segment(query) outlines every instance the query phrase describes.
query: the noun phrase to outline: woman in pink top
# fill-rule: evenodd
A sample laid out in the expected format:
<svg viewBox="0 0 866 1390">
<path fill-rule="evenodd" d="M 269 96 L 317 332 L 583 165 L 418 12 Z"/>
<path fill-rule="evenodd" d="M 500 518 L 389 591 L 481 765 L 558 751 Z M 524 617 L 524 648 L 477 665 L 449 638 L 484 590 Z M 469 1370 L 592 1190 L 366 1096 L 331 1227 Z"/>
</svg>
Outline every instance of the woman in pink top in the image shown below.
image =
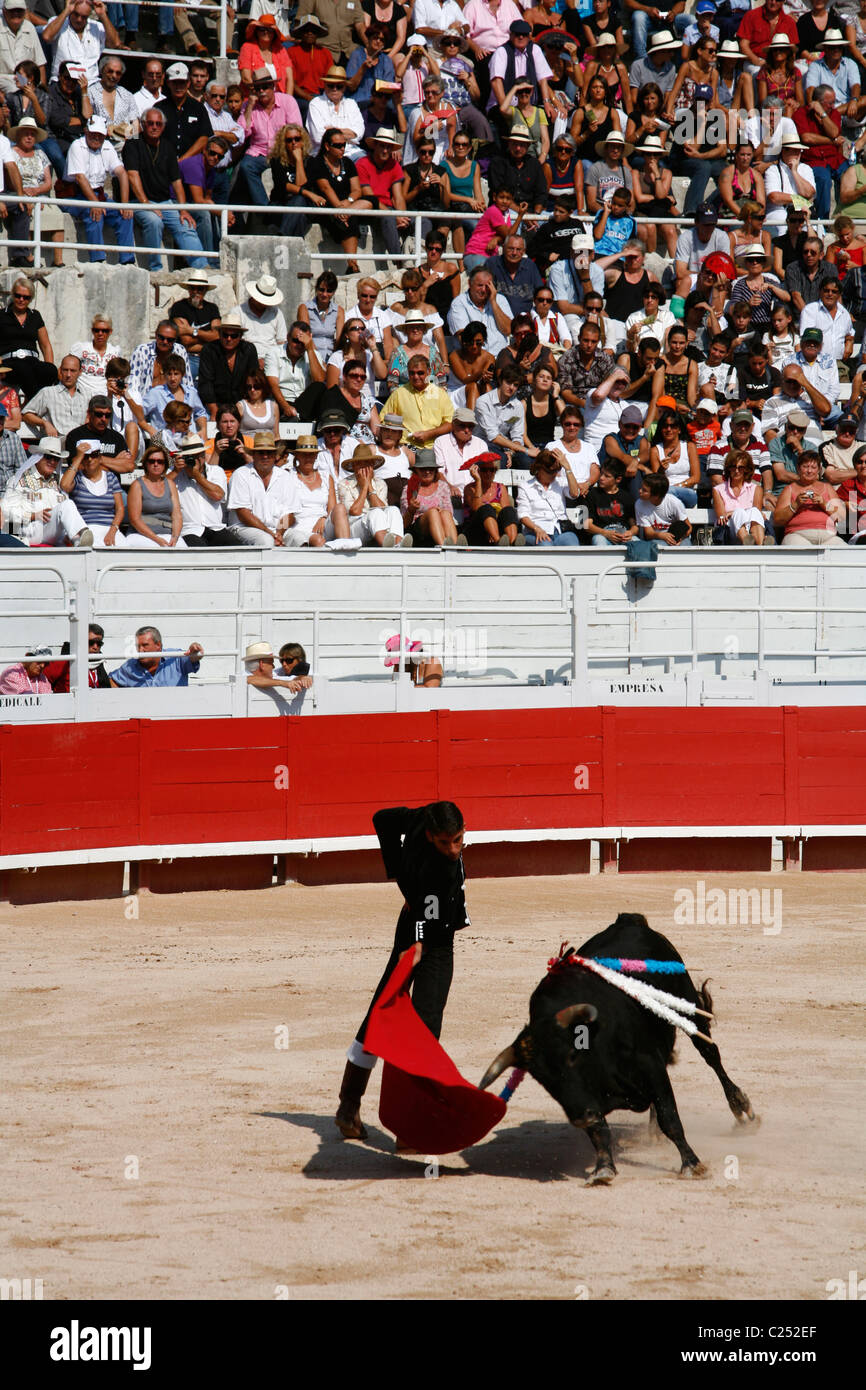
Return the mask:
<svg viewBox="0 0 866 1390">
<path fill-rule="evenodd" d="M 745 546 L 763 545 L 765 537 L 765 524 L 761 509 L 763 500 L 763 490 L 761 484 L 754 481 L 754 463 L 747 451 L 730 451 L 725 461 L 723 472 L 724 481 L 713 488 L 713 503 L 717 522 L 721 525 L 727 523 L 729 536 Z"/>
<path fill-rule="evenodd" d="M 52 687 L 44 673 L 51 653 L 46 649 L 39 649 L 27 653 L 24 662 L 11 665 L 0 673 L 0 694 L 33 694 L 52 693 Z"/>
<path fill-rule="evenodd" d="M 809 450 L 802 453 L 797 462 L 798 482 L 789 484 L 780 494 L 774 513 L 774 524 L 785 528 L 782 547 L 841 546 L 846 542 L 836 534 L 837 523 L 845 519 L 845 506 L 833 487 L 819 480 L 819 460 L 817 452 Z"/>
<path fill-rule="evenodd" d="M 403 492 L 401 506 L 404 522 L 416 546 L 468 545 L 465 536 L 458 536 L 454 518 L 450 487 L 445 479 L 440 477 L 433 449 L 418 449 L 414 462 L 410 466 L 411 476 Z"/>
<path fill-rule="evenodd" d="M 463 11 L 464 22 L 469 26 L 469 47 L 477 59 L 483 60 L 508 41 L 510 36 L 510 23 L 523 18 L 522 10 L 511 0 L 468 0 Z"/>
</svg>

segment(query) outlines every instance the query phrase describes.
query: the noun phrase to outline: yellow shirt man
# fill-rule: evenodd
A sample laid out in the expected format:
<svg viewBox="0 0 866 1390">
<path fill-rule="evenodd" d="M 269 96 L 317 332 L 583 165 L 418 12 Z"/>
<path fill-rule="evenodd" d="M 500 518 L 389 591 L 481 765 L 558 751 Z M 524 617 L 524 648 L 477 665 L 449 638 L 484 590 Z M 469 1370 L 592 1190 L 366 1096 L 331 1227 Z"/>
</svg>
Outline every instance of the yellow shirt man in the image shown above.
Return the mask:
<svg viewBox="0 0 866 1390">
<path fill-rule="evenodd" d="M 437 435 L 448 432 L 453 414 L 453 403 L 447 392 L 434 383 L 428 382 L 419 389 L 416 385 L 400 386 L 390 395 L 384 407 L 384 413 L 395 413 L 403 417 L 404 427 L 401 443 L 422 443 L 432 446 Z M 410 383 L 414 375 L 410 367 Z"/>
</svg>

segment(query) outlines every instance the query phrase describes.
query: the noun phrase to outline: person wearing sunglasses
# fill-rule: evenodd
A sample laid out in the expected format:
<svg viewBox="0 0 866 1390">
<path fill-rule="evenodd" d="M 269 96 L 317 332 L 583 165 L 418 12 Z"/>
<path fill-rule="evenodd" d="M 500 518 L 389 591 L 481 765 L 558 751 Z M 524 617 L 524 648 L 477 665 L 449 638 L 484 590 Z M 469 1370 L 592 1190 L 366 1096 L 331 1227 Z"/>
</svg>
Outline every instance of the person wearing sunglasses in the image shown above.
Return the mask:
<svg viewBox="0 0 866 1390">
<path fill-rule="evenodd" d="M 105 383 L 105 374 L 107 363 L 120 352 L 119 346 L 111 341 L 113 326 L 111 317 L 98 312 L 91 321 L 91 341 L 83 340 L 73 343 L 70 349 L 71 354 L 78 357 L 81 363 L 81 372 L 83 384 L 94 390 L 103 390 Z"/>
<path fill-rule="evenodd" d="M 310 136 L 312 153 L 318 154 L 326 132 L 339 131 L 345 141 L 344 150 L 345 157 L 350 160 L 359 159 L 364 153 L 361 143 L 364 136 L 364 120 L 357 102 L 346 95 L 347 77 L 345 68 L 334 64 L 324 76 L 322 94 L 312 99 L 307 111 L 306 128 Z"/>
<path fill-rule="evenodd" d="M 300 110 L 294 97 L 276 89 L 274 76 L 263 66 L 252 73 L 252 91 L 239 120 L 248 138 L 248 144 L 238 166 L 240 188 L 235 184 L 234 195 L 238 202 L 248 202 L 263 207 L 268 205 L 269 199 L 262 180 L 262 174 L 267 167 L 278 131 L 287 124 L 302 125 Z M 269 222 L 263 225 L 268 234 L 273 230 Z M 246 198 L 242 196 L 244 185 L 248 194 Z"/>
<path fill-rule="evenodd" d="M 199 395 L 212 420 L 216 420 L 219 403 L 243 399 L 247 380 L 259 369 L 258 353 L 254 345 L 243 341 L 246 329 L 237 310 L 222 316 L 219 326 L 217 342 L 206 344 L 202 351 L 198 383 Z"/>
<path fill-rule="evenodd" d="M 162 245 L 165 228 L 169 231 L 177 247 L 187 253 L 186 261 L 192 267 L 205 268 L 206 260 L 201 256 L 202 247 L 195 229 L 195 223 L 186 205 L 186 197 L 174 145 L 166 136 L 163 103 L 159 102 L 146 112 L 141 120 L 141 135 L 136 139 L 127 140 L 122 153 L 123 164 L 128 174 L 132 200 L 142 205 L 134 214 L 135 223 L 148 247 L 156 248 Z M 162 259 L 155 250 L 148 253 L 147 269 L 156 274 L 163 269 Z M 172 269 L 177 268 L 177 257 L 172 257 Z"/>
<path fill-rule="evenodd" d="M 58 373 L 47 328 L 40 312 L 32 307 L 34 290 L 29 280 L 23 277 L 14 282 L 7 303 L 0 312 L 0 357 L 7 372 L 6 385 L 20 388 L 26 400 L 42 388 L 57 383 Z"/>
<path fill-rule="evenodd" d="M 307 171 L 309 185 L 324 198 L 330 208 L 341 210 L 340 216 L 330 216 L 321 219 L 325 233 L 339 242 L 347 258 L 346 273 L 355 274 L 359 268 L 355 256 L 357 252 L 359 219 L 349 213 L 371 208 L 371 202 L 362 196 L 360 180 L 353 160 L 347 156 L 346 132 L 332 125 L 322 132 L 320 151 L 308 160 Z M 327 102 L 331 104 L 328 98 L 316 98 Z M 334 272 L 322 272 L 330 275 Z"/>
<path fill-rule="evenodd" d="M 165 365 L 173 353 L 183 358 L 187 366 L 183 382 L 185 390 L 193 388 L 188 356 L 179 339 L 178 327 L 169 319 L 163 319 L 158 323 L 152 340 L 138 345 L 131 356 L 129 377 L 131 388 L 143 398 L 148 390 L 164 381 Z"/>
<path fill-rule="evenodd" d="M 101 658 L 105 635 L 102 626 L 92 622 L 88 629 L 88 662 L 87 681 L 89 688 L 110 688 L 110 679 Z M 55 693 L 69 693 L 71 664 L 68 660 L 58 660 L 49 663 L 45 670 L 45 675 Z M 70 643 L 65 640 L 60 649 L 60 657 L 68 657 L 70 653 Z"/>
<path fill-rule="evenodd" d="M 112 427 L 112 406 L 107 396 L 99 394 L 91 397 L 84 424 L 68 433 L 64 443 L 70 457 L 74 457 L 79 445 L 83 441 L 96 442 L 105 468 L 118 475 L 132 473 L 135 468 L 135 459 L 128 450 L 125 436 Z"/>
</svg>

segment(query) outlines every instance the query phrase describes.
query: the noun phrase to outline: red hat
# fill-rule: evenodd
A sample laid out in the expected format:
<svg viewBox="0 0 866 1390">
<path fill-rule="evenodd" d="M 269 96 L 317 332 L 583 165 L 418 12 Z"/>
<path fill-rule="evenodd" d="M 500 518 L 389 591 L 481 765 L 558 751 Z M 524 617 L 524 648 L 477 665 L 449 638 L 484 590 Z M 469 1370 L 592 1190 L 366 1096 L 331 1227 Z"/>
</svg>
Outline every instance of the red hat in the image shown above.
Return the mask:
<svg viewBox="0 0 866 1390">
<path fill-rule="evenodd" d="M 728 254 L 720 252 L 714 252 L 705 258 L 702 264 L 708 270 L 732 280 L 736 278 L 737 274 L 735 264 Z"/>
<path fill-rule="evenodd" d="M 460 471 L 468 471 L 474 465 L 497 463 L 501 463 L 501 459 L 498 454 L 491 452 L 485 452 L 471 458 L 461 465 Z"/>
<path fill-rule="evenodd" d="M 260 28 L 268 29 L 273 31 L 277 44 L 283 44 L 285 41 L 285 37 L 278 29 L 274 15 L 270 14 L 265 14 L 256 19 L 250 21 L 247 25 L 245 32 L 245 40 L 253 43 L 255 31 Z"/>
</svg>

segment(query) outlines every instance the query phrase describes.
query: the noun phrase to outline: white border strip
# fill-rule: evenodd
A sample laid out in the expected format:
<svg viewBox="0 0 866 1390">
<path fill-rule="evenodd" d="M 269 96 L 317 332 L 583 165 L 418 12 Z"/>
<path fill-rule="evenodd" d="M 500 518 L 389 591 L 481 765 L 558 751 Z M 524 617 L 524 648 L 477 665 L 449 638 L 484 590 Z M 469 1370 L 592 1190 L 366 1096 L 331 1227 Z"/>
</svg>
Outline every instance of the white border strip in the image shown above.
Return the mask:
<svg viewBox="0 0 866 1390">
<path fill-rule="evenodd" d="M 120 862 L 141 862 L 196 858 L 294 854 L 316 855 L 378 848 L 377 836 L 184 844 L 109 846 L 84 849 L 0 856 L 0 870 Z M 741 826 L 685 826 L 544 828 L 540 829 L 479 831 L 468 835 L 466 844 L 531 842 L 612 840 L 621 841 L 656 838 L 759 838 L 866 837 L 866 824 L 829 825 L 806 826 L 753 825 Z"/>
</svg>

